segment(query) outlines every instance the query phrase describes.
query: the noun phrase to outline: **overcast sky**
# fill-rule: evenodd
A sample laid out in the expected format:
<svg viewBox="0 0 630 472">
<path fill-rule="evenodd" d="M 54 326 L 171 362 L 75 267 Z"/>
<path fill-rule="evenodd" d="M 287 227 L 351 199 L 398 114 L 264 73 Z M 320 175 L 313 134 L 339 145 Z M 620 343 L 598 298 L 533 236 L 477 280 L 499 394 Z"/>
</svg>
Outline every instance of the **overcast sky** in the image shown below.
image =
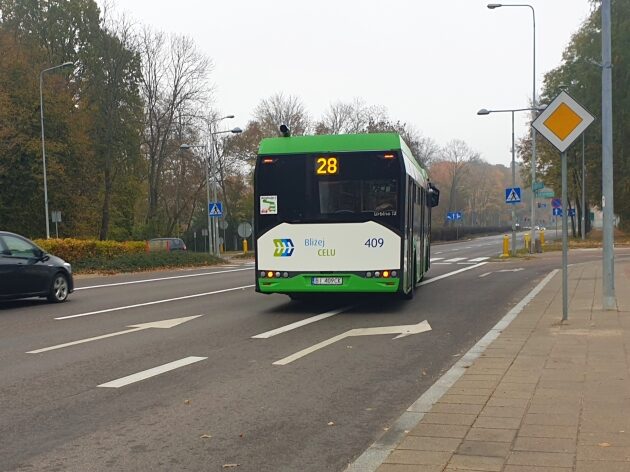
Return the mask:
<svg viewBox="0 0 630 472">
<path fill-rule="evenodd" d="M 477 116 L 477 109 L 527 108 L 532 92 L 532 18 L 530 9 L 513 7 L 488 10 L 484 0 L 300 0 L 284 1 L 260 0 L 218 1 L 212 0 L 114 0 L 118 10 L 127 13 L 139 23 L 194 38 L 200 50 L 213 60 L 214 68 L 211 79 L 215 87 L 215 106 L 224 113 L 237 115 L 232 125 L 244 127 L 260 100 L 280 91 L 300 97 L 313 118 L 318 118 L 331 102 L 359 97 L 369 105 L 384 105 L 393 119 L 409 123 L 442 145 L 455 138 L 464 140 L 488 162 L 510 165 L 511 126 L 509 113 Z M 564 48 L 590 11 L 589 0 L 529 0 L 536 10 L 537 84 L 539 92 L 545 72 L 559 65 Z M 526 132 L 525 114 L 517 118 L 517 138 Z"/>
</svg>

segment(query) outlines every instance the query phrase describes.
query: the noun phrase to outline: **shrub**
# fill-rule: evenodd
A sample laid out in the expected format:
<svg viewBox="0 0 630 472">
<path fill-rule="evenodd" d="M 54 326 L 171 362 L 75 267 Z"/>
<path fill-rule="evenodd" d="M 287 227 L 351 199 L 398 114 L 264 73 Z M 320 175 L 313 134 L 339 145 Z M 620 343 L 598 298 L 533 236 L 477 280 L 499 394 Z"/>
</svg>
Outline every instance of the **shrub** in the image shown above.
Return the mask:
<svg viewBox="0 0 630 472">
<path fill-rule="evenodd" d="M 146 243 L 143 241 L 129 241 L 125 242 L 69 239 L 62 239 L 36 240 L 35 243 L 43 249 L 73 264 L 76 264 L 86 260 L 107 260 L 118 256 L 132 254 L 144 253 L 146 248 Z"/>
<path fill-rule="evenodd" d="M 101 258 L 87 259 L 79 262 L 73 266 L 77 271 L 86 273 L 93 272 L 128 272 L 141 271 L 165 268 L 186 267 L 202 266 L 215 264 L 221 260 L 207 253 L 195 253 L 179 251 L 177 252 L 170 252 L 163 251 L 150 253 L 142 252 L 125 254 L 110 258 L 105 259 Z"/>
</svg>

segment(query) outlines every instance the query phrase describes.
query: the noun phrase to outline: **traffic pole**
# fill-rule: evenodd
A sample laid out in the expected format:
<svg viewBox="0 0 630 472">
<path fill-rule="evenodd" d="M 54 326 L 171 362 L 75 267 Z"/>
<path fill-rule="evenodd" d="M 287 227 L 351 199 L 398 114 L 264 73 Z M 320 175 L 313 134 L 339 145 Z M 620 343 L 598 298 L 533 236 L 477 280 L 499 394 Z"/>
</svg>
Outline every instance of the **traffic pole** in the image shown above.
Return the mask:
<svg viewBox="0 0 630 472">
<path fill-rule="evenodd" d="M 561 155 L 562 179 L 562 290 L 563 308 L 562 321 L 566 321 L 568 318 L 568 256 L 568 209 L 567 174 L 567 161 L 566 152 L 562 152 Z"/>
</svg>

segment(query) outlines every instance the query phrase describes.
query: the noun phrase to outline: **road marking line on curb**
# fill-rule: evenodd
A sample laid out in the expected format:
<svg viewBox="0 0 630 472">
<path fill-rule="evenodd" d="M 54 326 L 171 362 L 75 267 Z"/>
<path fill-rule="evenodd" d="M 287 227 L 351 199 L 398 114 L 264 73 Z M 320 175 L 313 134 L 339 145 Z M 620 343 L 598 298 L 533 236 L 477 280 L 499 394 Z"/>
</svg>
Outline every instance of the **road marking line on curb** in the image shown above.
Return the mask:
<svg viewBox="0 0 630 472">
<path fill-rule="evenodd" d="M 254 284 L 244 286 L 208 292 L 179 297 L 168 299 L 159 300 L 143 303 L 113 308 L 78 314 L 54 318 L 56 320 L 63 320 L 94 315 L 99 314 L 129 309 L 139 307 L 171 302 L 176 301 L 195 298 L 223 293 L 251 288 L 255 286 Z"/>
<path fill-rule="evenodd" d="M 314 316 L 308 318 L 285 326 L 250 337 L 253 339 L 266 339 L 301 327 L 327 318 L 349 310 L 355 307 L 353 306 L 347 306 Z"/>
<path fill-rule="evenodd" d="M 96 387 L 113 388 L 119 388 L 134 383 L 159 375 L 163 373 L 207 359 L 207 357 L 199 357 L 192 356 L 149 369 L 99 385 Z"/>
<path fill-rule="evenodd" d="M 481 262 L 481 263 L 471 266 L 466 267 L 461 269 L 438 276 L 421 282 L 418 286 L 423 286 L 451 276 L 482 266 L 487 264 L 487 262 Z"/>
<path fill-rule="evenodd" d="M 343 472 L 374 472 L 380 467 L 395 448 L 406 436 L 408 431 L 414 428 L 432 407 L 453 385 L 485 350 L 518 315 L 530 301 L 534 299 L 539 293 L 560 270 L 556 269 L 551 272 L 530 292 L 516 305 L 454 365 L 441 377 L 396 420 L 393 425 L 352 463 Z"/>
<path fill-rule="evenodd" d="M 251 270 L 251 268 L 239 268 L 239 269 L 211 272 L 207 272 L 196 274 L 191 274 L 159 278 L 147 279 L 140 280 L 98 285 L 83 287 L 78 287 L 73 290 L 76 291 L 100 288 L 118 286 L 136 284 L 146 283 L 158 281 L 185 278 L 204 276 L 211 275 L 221 274 L 240 271 Z"/>
</svg>

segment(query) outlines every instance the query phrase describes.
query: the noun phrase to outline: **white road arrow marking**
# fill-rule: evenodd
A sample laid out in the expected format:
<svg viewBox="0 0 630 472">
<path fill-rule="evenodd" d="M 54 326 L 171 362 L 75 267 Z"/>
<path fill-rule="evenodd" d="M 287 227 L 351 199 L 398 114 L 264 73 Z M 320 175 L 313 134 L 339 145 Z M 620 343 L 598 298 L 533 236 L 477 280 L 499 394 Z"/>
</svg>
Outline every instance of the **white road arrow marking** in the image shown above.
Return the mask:
<svg viewBox="0 0 630 472">
<path fill-rule="evenodd" d="M 196 315 L 194 316 L 171 319 L 134 325 L 127 326 L 132 329 L 107 334 L 90 338 L 80 340 L 53 346 L 26 352 L 33 354 L 45 352 L 85 343 L 103 339 L 153 328 L 165 329 L 174 327 L 201 316 L 204 315 Z"/>
<path fill-rule="evenodd" d="M 397 334 L 399 335 L 392 339 L 396 339 L 432 330 L 429 324 L 426 320 L 414 325 L 407 325 L 384 327 L 365 328 L 353 329 L 296 353 L 273 363 L 273 365 L 285 365 L 316 351 L 348 337 L 390 334 Z"/>
<path fill-rule="evenodd" d="M 516 272 L 522 271 L 525 269 L 523 268 L 516 268 L 514 269 L 504 269 L 496 271 L 489 272 L 479 275 L 479 278 L 483 278 L 488 276 L 492 274 L 493 273 L 497 273 Z"/>
</svg>

